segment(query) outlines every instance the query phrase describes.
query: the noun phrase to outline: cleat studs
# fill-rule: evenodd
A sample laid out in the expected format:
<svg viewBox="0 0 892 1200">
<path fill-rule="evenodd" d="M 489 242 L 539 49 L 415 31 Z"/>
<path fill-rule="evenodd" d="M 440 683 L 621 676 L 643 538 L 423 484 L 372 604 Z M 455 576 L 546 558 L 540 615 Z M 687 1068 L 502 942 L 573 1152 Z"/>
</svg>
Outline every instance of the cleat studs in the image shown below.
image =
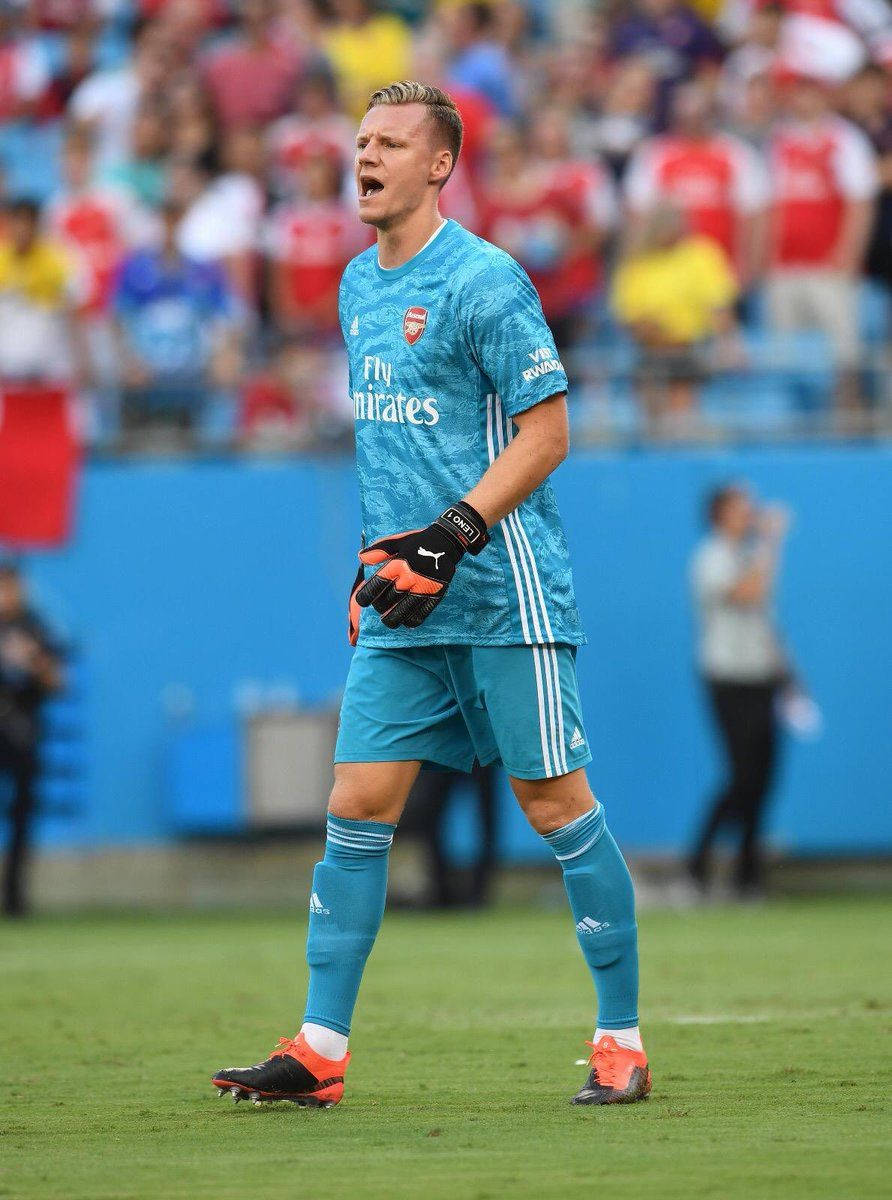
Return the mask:
<svg viewBox="0 0 892 1200">
<path fill-rule="evenodd" d="M 333 1107 L 333 1101 L 326 1101 L 321 1103 L 321 1107 L 327 1109 Z"/>
<path fill-rule="evenodd" d="M 222 1087 L 217 1087 L 217 1094 L 219 1098 L 226 1094 L 226 1089 Z"/>
<path fill-rule="evenodd" d="M 239 1088 L 234 1085 L 230 1090 L 230 1094 L 236 1104 L 240 1101 L 241 1097 L 241 1092 Z"/>
<path fill-rule="evenodd" d="M 262 1103 L 260 1093 L 256 1091 L 253 1091 L 249 1094 L 249 1098 L 254 1105 L 258 1106 Z"/>
</svg>

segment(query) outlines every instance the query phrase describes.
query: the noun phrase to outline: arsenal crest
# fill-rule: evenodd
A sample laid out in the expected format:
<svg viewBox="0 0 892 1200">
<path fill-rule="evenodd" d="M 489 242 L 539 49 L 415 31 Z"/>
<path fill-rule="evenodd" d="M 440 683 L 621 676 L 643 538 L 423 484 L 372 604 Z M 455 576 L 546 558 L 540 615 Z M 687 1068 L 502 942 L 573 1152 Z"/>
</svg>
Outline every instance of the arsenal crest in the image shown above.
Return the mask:
<svg viewBox="0 0 892 1200">
<path fill-rule="evenodd" d="M 426 327 L 428 313 L 424 307 L 409 307 L 404 314 L 403 327 L 405 339 L 410 345 L 414 345 L 421 337 Z"/>
</svg>

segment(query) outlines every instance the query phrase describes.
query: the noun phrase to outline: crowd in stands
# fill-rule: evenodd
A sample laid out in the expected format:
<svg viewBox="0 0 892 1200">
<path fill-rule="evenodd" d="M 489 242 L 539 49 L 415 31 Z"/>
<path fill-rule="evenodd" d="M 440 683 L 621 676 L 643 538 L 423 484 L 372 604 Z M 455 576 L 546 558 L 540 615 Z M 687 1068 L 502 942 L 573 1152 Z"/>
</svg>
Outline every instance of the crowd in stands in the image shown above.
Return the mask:
<svg viewBox="0 0 892 1200">
<path fill-rule="evenodd" d="M 654 435 L 683 436 L 727 409 L 754 428 L 789 427 L 818 411 L 835 430 L 873 431 L 889 425 L 889 293 L 892 271 L 892 10 L 886 0 L 535 0 L 492 3 L 332 0 L 0 0 L 0 184 L 6 199 L 0 225 L 0 382 L 68 382 L 79 401 L 85 436 L 101 446 L 180 429 L 207 446 L 291 447 L 338 445 L 349 438 L 351 415 L 337 321 L 337 287 L 344 264 L 373 240 L 358 218 L 351 169 L 356 124 L 373 89 L 403 77 L 446 87 L 462 111 L 466 134 L 460 163 L 441 200 L 444 213 L 505 248 L 529 270 L 570 371 L 577 421 L 595 436 L 632 428 Z"/>
</svg>

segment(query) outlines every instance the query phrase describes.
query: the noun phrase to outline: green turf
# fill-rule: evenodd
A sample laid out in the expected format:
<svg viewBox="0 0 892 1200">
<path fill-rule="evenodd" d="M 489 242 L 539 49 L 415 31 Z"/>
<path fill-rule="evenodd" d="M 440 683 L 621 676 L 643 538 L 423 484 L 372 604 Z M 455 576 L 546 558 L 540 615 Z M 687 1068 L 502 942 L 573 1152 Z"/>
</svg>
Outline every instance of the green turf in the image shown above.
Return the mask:
<svg viewBox="0 0 892 1200">
<path fill-rule="evenodd" d="M 221 1065 L 255 1061 L 298 1022 L 304 985 L 303 922 L 278 914 L 43 919 L 0 928 L 0 1055 L 5 1083 L 0 1126 L 0 1197 L 81 1200 L 111 1198 L 379 1198 L 624 1197 L 866 1200 L 890 1193 L 882 1096 L 888 1083 L 888 973 L 883 977 L 883 935 L 892 905 L 873 898 L 644 915 L 641 921 L 645 1034 L 656 1080 L 651 1101 L 627 1108 L 573 1109 L 566 1103 L 585 1073 L 573 1065 L 589 1032 L 590 990 L 567 913 L 515 909 L 450 918 L 390 915 L 370 963 L 357 1015 L 347 1101 L 329 1112 L 217 1101 L 207 1079 Z"/>
</svg>

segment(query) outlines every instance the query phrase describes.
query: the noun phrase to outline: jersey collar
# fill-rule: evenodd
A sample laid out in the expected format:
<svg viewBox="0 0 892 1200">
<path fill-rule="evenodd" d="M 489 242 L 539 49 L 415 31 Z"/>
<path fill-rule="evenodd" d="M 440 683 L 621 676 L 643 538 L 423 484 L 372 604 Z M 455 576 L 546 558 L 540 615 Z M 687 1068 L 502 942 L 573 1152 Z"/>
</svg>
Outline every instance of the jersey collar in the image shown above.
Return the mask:
<svg viewBox="0 0 892 1200">
<path fill-rule="evenodd" d="M 373 260 L 377 272 L 382 279 L 391 280 L 400 278 L 420 264 L 430 253 L 435 245 L 446 232 L 448 227 L 454 226 L 457 222 L 447 217 L 418 252 L 399 267 L 388 269 L 380 266 L 376 247 Z"/>
</svg>

